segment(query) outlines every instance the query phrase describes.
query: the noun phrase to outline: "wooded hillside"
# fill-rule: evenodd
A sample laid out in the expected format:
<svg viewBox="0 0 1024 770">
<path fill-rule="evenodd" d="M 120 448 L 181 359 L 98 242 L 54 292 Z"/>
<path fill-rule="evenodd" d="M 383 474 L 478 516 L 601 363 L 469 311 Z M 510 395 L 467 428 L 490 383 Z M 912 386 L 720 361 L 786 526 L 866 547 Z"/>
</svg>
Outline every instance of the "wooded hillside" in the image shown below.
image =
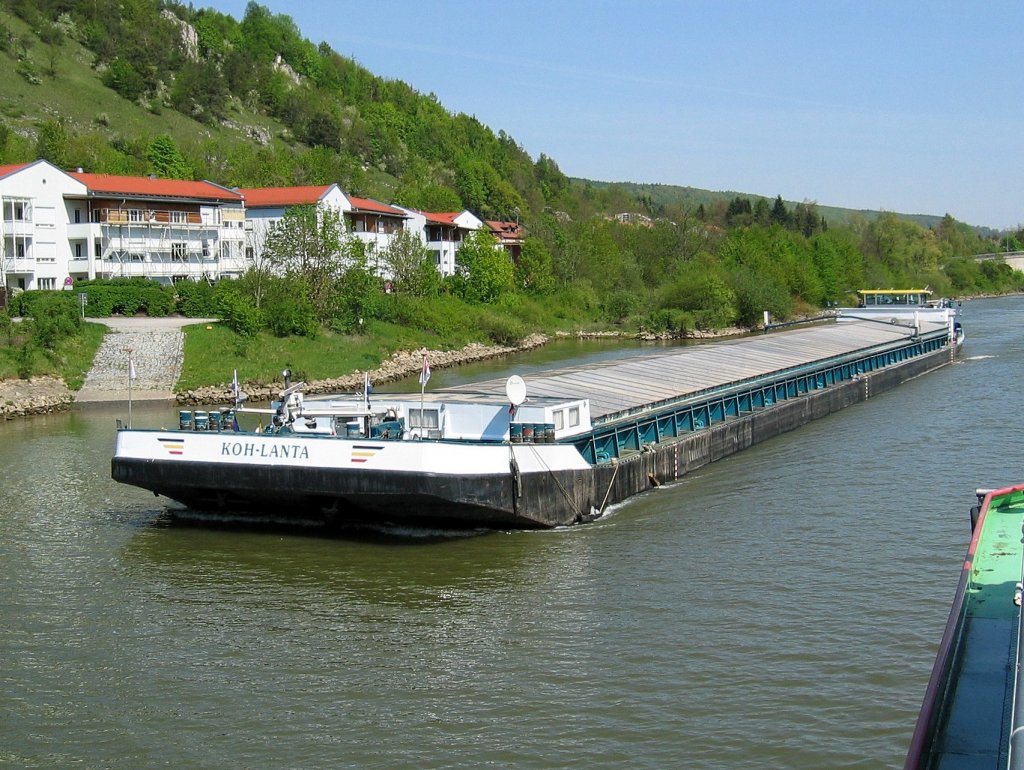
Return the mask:
<svg viewBox="0 0 1024 770">
<path fill-rule="evenodd" d="M 537 303 L 569 323 L 619 323 L 662 331 L 756 323 L 764 309 L 781 318 L 850 299 L 852 291 L 872 286 L 927 285 L 941 293 L 958 294 L 1018 289 L 1022 277 L 997 262 L 977 264 L 966 256 L 1020 247 L 1022 232 L 987 238 L 950 216 L 923 222 L 890 212 L 854 212 L 755 196 L 656 186 L 569 180 L 552 157 L 532 158 L 512 137 L 469 116 L 448 111 L 432 94 L 420 94 L 403 82 L 379 78 L 349 58 L 303 37 L 290 17 L 251 2 L 242 19 L 180 3 L 155 0 L 0 0 L 0 54 L 13 74 L 0 82 L 0 163 L 45 159 L 65 168 L 80 166 L 92 172 L 206 179 L 234 188 L 337 183 L 348 193 L 431 211 L 470 210 L 482 218 L 521 221 L 528 235 L 514 278 L 483 297 L 466 291 L 467 280 L 435 282 L 409 294 L 519 312 L 516 329 L 550 321 L 520 309 Z M 399 323 L 427 323 L 421 313 L 374 311 L 398 300 L 364 301 L 358 306 Z"/>
</svg>

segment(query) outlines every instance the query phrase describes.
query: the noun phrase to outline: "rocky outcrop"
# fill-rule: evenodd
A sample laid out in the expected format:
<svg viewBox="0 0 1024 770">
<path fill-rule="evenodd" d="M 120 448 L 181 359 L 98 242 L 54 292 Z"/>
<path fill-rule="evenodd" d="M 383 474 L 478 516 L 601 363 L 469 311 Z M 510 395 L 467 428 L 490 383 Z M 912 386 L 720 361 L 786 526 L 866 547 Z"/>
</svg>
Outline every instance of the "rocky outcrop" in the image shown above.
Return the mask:
<svg viewBox="0 0 1024 770">
<path fill-rule="evenodd" d="M 442 369 L 476 361 L 486 360 L 543 346 L 548 338 L 544 335 L 537 334 L 527 338 L 515 346 L 488 346 L 478 343 L 472 343 L 454 351 L 421 350 L 396 352 L 376 369 L 366 372 L 371 383 L 391 382 L 415 375 L 421 370 L 423 354 L 427 353 L 431 369 Z M 364 372 L 358 371 L 344 376 L 307 383 L 304 392 L 314 394 L 361 391 L 364 380 Z M 229 385 L 198 388 L 179 393 L 177 397 L 179 403 L 187 405 L 212 404 L 227 404 L 233 399 Z M 282 383 L 258 384 L 244 383 L 243 388 L 251 401 L 269 401 L 277 398 L 282 387 Z"/>
<path fill-rule="evenodd" d="M 0 418 L 5 420 L 28 415 L 49 413 L 67 409 L 74 401 L 73 395 L 62 379 L 48 376 L 43 376 L 22 380 L 0 380 Z"/>
</svg>

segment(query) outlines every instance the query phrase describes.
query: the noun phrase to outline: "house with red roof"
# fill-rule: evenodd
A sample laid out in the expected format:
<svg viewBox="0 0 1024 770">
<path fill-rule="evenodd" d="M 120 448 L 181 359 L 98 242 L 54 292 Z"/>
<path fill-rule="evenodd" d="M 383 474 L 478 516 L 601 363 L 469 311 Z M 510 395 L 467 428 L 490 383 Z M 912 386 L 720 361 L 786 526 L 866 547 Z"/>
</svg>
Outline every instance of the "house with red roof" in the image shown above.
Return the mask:
<svg viewBox="0 0 1024 770">
<path fill-rule="evenodd" d="M 508 254 L 513 264 L 517 264 L 521 254 L 523 238 L 523 231 L 518 222 L 508 221 L 500 221 L 486 220 L 486 225 L 502 247 Z"/>
<path fill-rule="evenodd" d="M 242 195 L 245 206 L 246 255 L 249 265 L 262 264 L 265 248 L 270 232 L 281 220 L 289 208 L 301 206 L 329 207 L 342 216 L 349 208 L 348 200 L 336 183 L 327 185 L 255 188 L 238 188 L 237 192 Z"/>
<path fill-rule="evenodd" d="M 51 289 L 67 287 L 77 278 L 145 277 L 168 283 L 183 280 L 212 280 L 240 275 L 245 270 L 244 231 L 245 213 L 241 194 L 210 182 L 92 174 L 82 170 L 64 171 L 43 160 L 17 166 L 0 167 L 0 199 L 3 211 L 0 223 L 3 250 L 0 262 L 0 285 L 12 289 Z"/>
<path fill-rule="evenodd" d="M 425 212 L 412 209 L 403 209 L 415 224 L 411 229 L 419 232 L 426 247 L 433 253 L 435 265 L 442 276 L 454 275 L 457 263 L 456 256 L 460 245 L 468 234 L 484 226 L 484 222 L 469 211 L 453 212 Z"/>
<path fill-rule="evenodd" d="M 345 220 L 351 234 L 368 245 L 371 251 L 382 251 L 386 249 L 394 235 L 403 229 L 408 217 L 407 212 L 398 207 L 388 205 L 375 200 L 348 195 L 347 199 L 351 208 L 345 213 Z"/>
</svg>

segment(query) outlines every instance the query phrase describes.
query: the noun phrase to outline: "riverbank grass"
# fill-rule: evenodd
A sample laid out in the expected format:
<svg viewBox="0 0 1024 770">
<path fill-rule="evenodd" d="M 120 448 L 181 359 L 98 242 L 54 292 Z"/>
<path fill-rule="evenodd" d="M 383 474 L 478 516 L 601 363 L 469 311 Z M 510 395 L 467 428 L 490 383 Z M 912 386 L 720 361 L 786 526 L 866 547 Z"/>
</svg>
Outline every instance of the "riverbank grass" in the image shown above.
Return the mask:
<svg viewBox="0 0 1024 770">
<path fill-rule="evenodd" d="M 101 324 L 85 322 L 79 333 L 59 340 L 52 351 L 35 344 L 18 333 L 18 324 L 13 325 L 10 339 L 0 338 L 0 380 L 49 375 L 62 378 L 70 390 L 77 390 L 81 388 L 95 356 L 107 331 L 107 327 Z"/>
<path fill-rule="evenodd" d="M 361 335 L 344 335 L 325 330 L 314 338 L 294 337 L 281 338 L 262 332 L 251 338 L 241 337 L 222 324 L 185 326 L 185 352 L 183 369 L 176 388 L 180 391 L 231 381 L 233 372 L 237 369 L 240 381 L 263 384 L 279 382 L 283 368 L 291 368 L 295 380 L 318 380 L 334 378 L 358 370 L 364 371 L 376 368 L 395 351 L 428 347 L 435 348 L 447 342 L 429 333 L 373 321 Z"/>
</svg>

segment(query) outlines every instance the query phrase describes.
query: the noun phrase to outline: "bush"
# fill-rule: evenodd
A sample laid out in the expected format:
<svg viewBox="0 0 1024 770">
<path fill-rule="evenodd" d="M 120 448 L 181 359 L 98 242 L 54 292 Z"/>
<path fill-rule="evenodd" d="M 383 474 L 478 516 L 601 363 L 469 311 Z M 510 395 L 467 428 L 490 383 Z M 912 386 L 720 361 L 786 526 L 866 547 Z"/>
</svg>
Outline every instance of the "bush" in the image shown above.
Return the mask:
<svg viewBox="0 0 1024 770">
<path fill-rule="evenodd" d="M 479 329 L 485 333 L 490 340 L 496 344 L 508 346 L 513 346 L 527 336 L 527 329 L 515 319 L 504 314 L 483 309 L 478 315 L 477 321 Z"/>
<path fill-rule="evenodd" d="M 160 284 L 154 281 L 140 278 L 81 281 L 75 284 L 76 291 L 86 293 L 88 298 L 85 310 L 88 317 L 104 317 L 117 314 L 132 316 L 143 311 L 152 317 L 163 317 L 173 312 L 175 305 L 175 293 L 172 287 Z"/>
<path fill-rule="evenodd" d="M 175 284 L 175 305 L 178 312 L 187 317 L 195 318 L 217 316 L 221 298 L 219 288 L 221 284 L 216 287 L 205 281 L 183 281 Z"/>
<path fill-rule="evenodd" d="M 253 337 L 261 330 L 263 323 L 263 317 L 261 311 L 255 307 L 249 299 L 237 293 L 226 291 L 221 293 L 218 301 L 217 314 L 229 328 L 242 337 L 247 338 Z"/>
<path fill-rule="evenodd" d="M 432 333 L 444 338 L 464 335 L 473 329 L 472 315 L 465 303 L 455 297 L 416 297 L 408 295 L 394 294 L 385 296 L 378 306 L 377 318 L 394 324 Z"/>
<path fill-rule="evenodd" d="M 620 323 L 625 320 L 639 309 L 640 302 L 637 296 L 628 292 L 622 291 L 612 293 L 606 300 L 603 305 L 604 314 L 607 320 L 617 323 Z"/>
<path fill-rule="evenodd" d="M 267 296 L 264 303 L 264 318 L 266 327 L 270 332 L 279 337 L 294 335 L 314 338 L 319 334 L 320 328 L 312 303 L 299 293 L 275 291 Z"/>
<path fill-rule="evenodd" d="M 60 341 L 76 336 L 81 328 L 80 312 L 76 301 L 77 296 L 70 292 L 44 292 L 33 300 L 31 307 L 34 324 L 34 340 L 46 350 L 54 350 Z"/>
<path fill-rule="evenodd" d="M 17 368 L 18 377 L 22 379 L 29 379 L 34 373 L 35 368 L 36 346 L 32 341 L 26 340 L 18 349 L 15 358 L 15 364 Z"/>
<path fill-rule="evenodd" d="M 654 312 L 644 319 L 643 325 L 647 329 L 656 334 L 666 333 L 682 337 L 695 328 L 695 321 L 691 313 L 673 308 L 663 308 Z"/>
</svg>

